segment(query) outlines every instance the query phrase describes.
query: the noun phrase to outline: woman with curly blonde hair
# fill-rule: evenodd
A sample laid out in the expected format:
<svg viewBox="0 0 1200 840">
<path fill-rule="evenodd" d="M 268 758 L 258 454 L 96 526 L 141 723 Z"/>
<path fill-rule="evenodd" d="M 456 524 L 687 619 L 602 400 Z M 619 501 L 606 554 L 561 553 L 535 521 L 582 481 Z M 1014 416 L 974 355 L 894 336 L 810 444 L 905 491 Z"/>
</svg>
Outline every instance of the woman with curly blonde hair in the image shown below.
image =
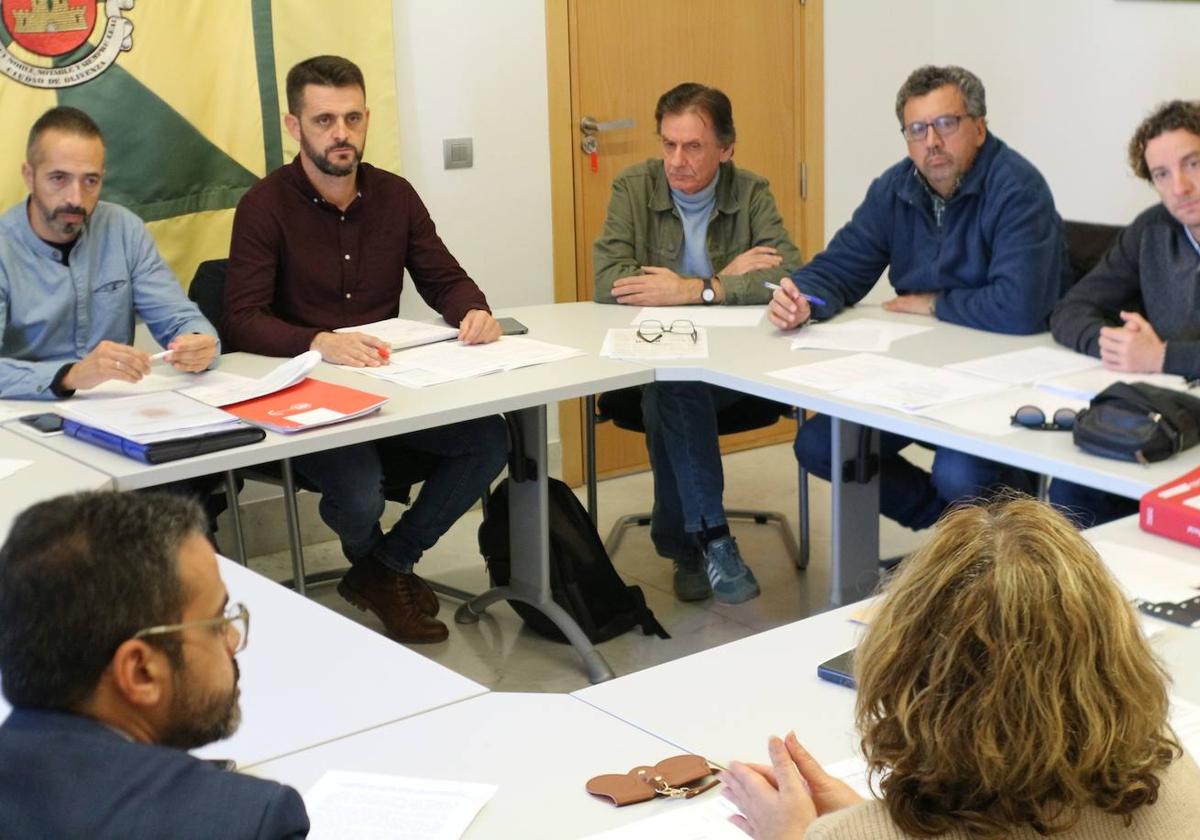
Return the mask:
<svg viewBox="0 0 1200 840">
<path fill-rule="evenodd" d="M 1038 501 L 1023 498 L 953 510 L 941 520 L 930 543 L 904 561 L 854 657 L 858 691 L 856 714 L 864 756 L 883 799 L 864 802 L 843 783 L 827 775 L 793 736 L 770 739 L 771 768 L 734 763 L 726 777 L 728 794 L 745 816 L 734 821 L 759 840 L 881 840 L 936 837 L 952 840 L 993 840 L 1054 835 L 1067 840 L 1179 840 L 1200 837 L 1200 770 L 1178 745 L 1168 725 L 1167 677 L 1142 636 L 1134 612 L 1092 548 L 1060 514 Z"/>
</svg>

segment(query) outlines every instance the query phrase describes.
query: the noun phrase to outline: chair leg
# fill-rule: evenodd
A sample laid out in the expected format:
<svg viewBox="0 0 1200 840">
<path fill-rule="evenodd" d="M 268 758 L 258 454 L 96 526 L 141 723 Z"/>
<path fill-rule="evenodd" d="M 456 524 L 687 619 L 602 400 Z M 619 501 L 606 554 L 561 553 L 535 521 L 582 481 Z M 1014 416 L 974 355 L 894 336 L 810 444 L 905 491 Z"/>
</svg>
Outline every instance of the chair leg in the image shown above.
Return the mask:
<svg viewBox="0 0 1200 840">
<path fill-rule="evenodd" d="M 296 499 L 296 490 L 292 465 L 290 459 L 282 459 L 281 464 L 283 483 L 285 513 L 293 570 L 293 585 L 297 593 L 303 596 L 306 592 L 306 586 L 302 542 L 300 536 L 299 517 Z"/>
<path fill-rule="evenodd" d="M 809 487 L 807 470 L 800 468 L 798 481 L 799 499 L 800 542 L 798 555 L 796 559 L 796 567 L 804 571 L 808 567 L 810 558 L 810 534 Z"/>
<path fill-rule="evenodd" d="M 233 530 L 236 555 L 236 560 L 243 566 L 249 565 L 245 544 L 244 533 L 240 515 L 240 507 L 235 474 L 233 470 L 227 470 L 224 475 L 225 491 Z"/>
<path fill-rule="evenodd" d="M 1049 498 L 1050 477 L 1041 473 L 1038 477 L 1037 496 L 1038 501 L 1047 502 Z"/>
<path fill-rule="evenodd" d="M 623 515 L 615 521 L 604 541 L 604 548 L 611 559 L 619 547 L 626 530 L 633 527 L 648 527 L 651 523 L 651 514 L 647 513 Z"/>
<path fill-rule="evenodd" d="M 596 397 L 593 393 L 585 397 L 585 409 L 587 416 L 585 428 L 585 466 L 588 504 L 587 509 L 593 525 L 597 525 L 598 511 L 598 488 L 597 483 L 595 430 L 596 422 Z"/>
</svg>

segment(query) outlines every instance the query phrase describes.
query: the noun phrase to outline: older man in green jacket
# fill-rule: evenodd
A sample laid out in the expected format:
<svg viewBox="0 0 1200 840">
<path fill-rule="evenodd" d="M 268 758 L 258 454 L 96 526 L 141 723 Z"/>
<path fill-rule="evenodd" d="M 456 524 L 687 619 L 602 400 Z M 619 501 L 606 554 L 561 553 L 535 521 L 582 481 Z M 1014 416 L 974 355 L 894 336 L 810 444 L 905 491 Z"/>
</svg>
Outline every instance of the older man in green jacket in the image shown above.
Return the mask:
<svg viewBox="0 0 1200 840">
<path fill-rule="evenodd" d="M 642 306 L 763 304 L 771 297 L 763 282 L 777 280 L 801 266 L 801 255 L 787 234 L 766 180 L 733 164 L 735 132 L 730 101 L 720 90 L 686 82 L 659 97 L 655 117 L 664 156 L 630 167 L 615 178 L 604 229 L 594 246 L 595 298 L 598 302 Z M 697 382 L 657 382 L 643 389 L 642 412 L 656 488 L 651 532 L 657 552 L 675 562 L 674 589 L 680 600 L 700 600 L 712 595 L 724 603 L 738 603 L 759 595 L 759 587 L 729 531 L 722 502 L 723 479 L 716 413 L 746 396 Z"/>
</svg>

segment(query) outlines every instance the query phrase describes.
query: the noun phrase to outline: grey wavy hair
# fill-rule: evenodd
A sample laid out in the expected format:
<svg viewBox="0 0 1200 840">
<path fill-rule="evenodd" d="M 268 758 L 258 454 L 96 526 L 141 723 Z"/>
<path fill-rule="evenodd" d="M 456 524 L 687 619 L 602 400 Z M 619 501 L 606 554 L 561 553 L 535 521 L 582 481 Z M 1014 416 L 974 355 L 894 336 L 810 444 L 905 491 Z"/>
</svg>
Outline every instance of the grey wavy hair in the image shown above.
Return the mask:
<svg viewBox="0 0 1200 840">
<path fill-rule="evenodd" d="M 963 97 L 967 115 L 974 117 L 985 117 L 987 112 L 985 90 L 982 81 L 973 73 L 959 66 L 949 65 L 942 67 L 927 65 L 913 71 L 897 92 L 895 108 L 896 114 L 902 128 L 904 124 L 903 109 L 908 100 L 914 97 L 925 95 L 948 84 L 956 86 Z"/>
</svg>

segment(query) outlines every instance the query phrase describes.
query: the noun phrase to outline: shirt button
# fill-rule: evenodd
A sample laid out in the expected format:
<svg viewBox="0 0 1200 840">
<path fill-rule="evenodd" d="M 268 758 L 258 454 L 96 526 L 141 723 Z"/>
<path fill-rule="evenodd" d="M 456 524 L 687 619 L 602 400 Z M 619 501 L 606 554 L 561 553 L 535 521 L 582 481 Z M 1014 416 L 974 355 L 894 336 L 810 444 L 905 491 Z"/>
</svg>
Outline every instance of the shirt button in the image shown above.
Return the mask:
<svg viewBox="0 0 1200 840">
<path fill-rule="evenodd" d="M 340 221 L 345 221 L 345 216 L 343 215 L 341 216 L 340 217 Z"/>
<path fill-rule="evenodd" d="M 351 258 L 349 254 L 345 254 L 344 257 L 345 260 L 349 261 Z"/>
<path fill-rule="evenodd" d="M 346 293 L 345 296 L 346 299 L 351 299 L 351 293 Z"/>
<path fill-rule="evenodd" d="M 314 197 L 313 200 L 314 203 L 319 203 L 319 198 Z"/>
</svg>

